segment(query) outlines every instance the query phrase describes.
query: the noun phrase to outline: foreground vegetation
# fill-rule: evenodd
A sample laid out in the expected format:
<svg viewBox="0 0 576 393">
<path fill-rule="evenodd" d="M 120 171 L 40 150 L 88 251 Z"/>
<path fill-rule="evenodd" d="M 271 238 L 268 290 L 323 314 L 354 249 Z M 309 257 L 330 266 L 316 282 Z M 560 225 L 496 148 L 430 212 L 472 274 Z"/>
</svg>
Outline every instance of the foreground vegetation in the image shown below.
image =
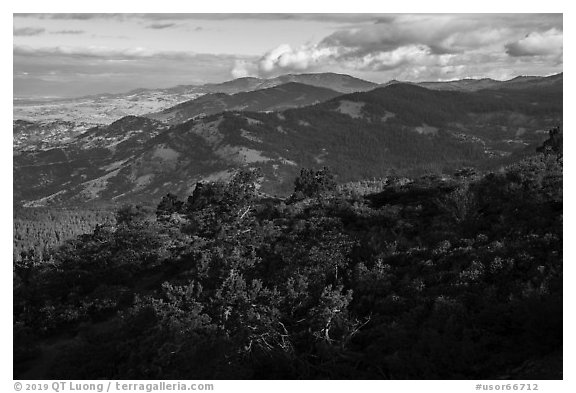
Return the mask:
<svg viewBox="0 0 576 393">
<path fill-rule="evenodd" d="M 257 379 L 328 378 L 433 379 L 514 378 L 525 363 L 553 356 L 562 350 L 562 157 L 550 149 L 499 172 L 480 175 L 466 169 L 450 177 L 427 176 L 412 181 L 392 178 L 378 185 L 379 192 L 363 195 L 370 186 L 338 188 L 329 170 L 302 170 L 291 197 L 285 200 L 261 197 L 257 191 L 258 171 L 241 172 L 229 183 L 199 184 L 187 201 L 168 194 L 153 212 L 133 205 L 117 211 L 115 224 L 97 226 L 93 232 L 68 241 L 50 255 L 50 262 L 24 257 L 14 263 L 14 378 L 117 379 Z M 561 378 L 561 367 L 551 375 L 531 374 L 521 378 Z"/>
</svg>

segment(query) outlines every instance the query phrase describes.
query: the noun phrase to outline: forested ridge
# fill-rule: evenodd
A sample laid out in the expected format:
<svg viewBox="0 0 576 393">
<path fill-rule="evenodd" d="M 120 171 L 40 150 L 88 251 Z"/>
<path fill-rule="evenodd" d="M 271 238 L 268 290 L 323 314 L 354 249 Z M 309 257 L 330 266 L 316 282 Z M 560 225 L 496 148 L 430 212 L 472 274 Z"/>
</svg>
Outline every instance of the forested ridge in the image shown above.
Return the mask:
<svg viewBox="0 0 576 393">
<path fill-rule="evenodd" d="M 403 176 L 416 177 L 430 173 L 449 174 L 466 165 L 485 171 L 493 171 L 529 156 L 546 139 L 546 130 L 562 121 L 563 76 L 538 79 L 543 85 L 517 81 L 523 88 L 482 89 L 475 91 L 439 91 L 400 82 L 361 93 L 338 95 L 329 100 L 317 87 L 293 84 L 239 94 L 242 102 L 220 103 L 221 94 L 203 96 L 192 102 L 210 102 L 209 108 L 202 105 L 188 113 L 187 103 L 165 113 L 123 117 L 106 126 L 95 127 L 64 142 L 54 135 L 42 143 L 31 141 L 17 149 L 14 156 L 14 201 L 26 206 L 65 207 L 90 203 L 157 203 L 167 192 L 186 198 L 198 180 L 228 179 L 234 170 L 243 167 L 259 167 L 262 171 L 261 191 L 273 195 L 289 197 L 300 168 L 331 167 L 340 184 L 375 177 Z M 281 95 L 292 108 L 269 110 Z M 246 96 L 257 97 L 256 102 L 245 100 Z M 144 117 L 155 117 L 168 123 Z"/>
<path fill-rule="evenodd" d="M 167 194 L 153 211 L 139 206 L 125 206 L 109 221 L 51 251 L 47 261 L 24 256 L 14 262 L 14 378 L 107 379 L 401 379 L 562 378 L 561 364 L 540 367 L 541 359 L 556 359 L 562 350 L 562 148 L 552 139 L 536 155 L 496 172 L 478 174 L 472 169 L 460 170 L 452 176 L 425 176 L 411 180 L 391 177 L 375 185 L 360 183 L 338 188 L 330 169 L 302 169 L 289 199 L 263 197 L 257 190 L 259 171 L 240 171 L 230 182 L 200 183 L 186 200 Z"/>
<path fill-rule="evenodd" d="M 104 225 L 113 223 L 115 216 L 113 210 L 99 209 L 74 209 L 40 208 L 26 208 L 19 206 L 14 206 L 13 213 L 13 260 L 20 260 L 24 258 L 35 258 L 39 260 L 45 260 L 50 258 L 51 249 L 60 245 L 66 241 L 82 234 L 92 232 L 97 225 Z"/>
</svg>

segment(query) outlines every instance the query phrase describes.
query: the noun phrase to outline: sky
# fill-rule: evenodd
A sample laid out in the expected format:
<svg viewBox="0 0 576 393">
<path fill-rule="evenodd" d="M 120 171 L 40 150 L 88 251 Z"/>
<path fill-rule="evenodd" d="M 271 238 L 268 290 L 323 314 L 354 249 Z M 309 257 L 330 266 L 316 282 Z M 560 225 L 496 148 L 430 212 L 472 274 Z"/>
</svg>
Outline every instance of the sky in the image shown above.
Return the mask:
<svg viewBox="0 0 576 393">
<path fill-rule="evenodd" d="M 379 83 L 391 80 L 434 81 L 487 77 L 502 80 L 521 75 L 549 75 L 563 71 L 563 14 L 183 14 L 85 14 L 13 14 L 13 97 L 71 97 L 101 93 L 117 93 L 139 88 L 157 88 L 222 81 L 248 76 L 266 78 L 289 73 L 338 72 Z"/>
</svg>

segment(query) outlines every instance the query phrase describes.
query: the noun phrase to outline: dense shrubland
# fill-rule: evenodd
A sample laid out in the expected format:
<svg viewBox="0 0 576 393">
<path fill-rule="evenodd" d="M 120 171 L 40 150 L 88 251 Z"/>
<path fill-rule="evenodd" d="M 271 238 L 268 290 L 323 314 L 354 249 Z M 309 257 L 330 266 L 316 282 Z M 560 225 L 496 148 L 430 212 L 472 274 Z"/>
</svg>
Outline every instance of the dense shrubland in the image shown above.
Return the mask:
<svg viewBox="0 0 576 393">
<path fill-rule="evenodd" d="M 100 225 L 91 233 L 66 242 L 51 255 L 50 263 L 23 258 L 14 265 L 14 335 L 15 377 L 147 379 L 294 378 L 464 379 L 505 377 L 528 360 L 542 358 L 562 350 L 562 159 L 557 153 L 548 151 L 497 172 L 481 175 L 467 169 L 448 177 L 428 176 L 412 180 L 396 178 L 338 188 L 329 170 L 302 170 L 291 197 L 283 200 L 258 196 L 258 171 L 240 171 L 231 182 L 200 184 L 185 201 L 167 194 L 154 212 L 131 205 L 118 211 L 114 225 Z M 37 365 L 52 351 L 59 356 L 45 368 Z M 44 375 L 33 375 L 39 369 L 48 370 Z"/>
</svg>

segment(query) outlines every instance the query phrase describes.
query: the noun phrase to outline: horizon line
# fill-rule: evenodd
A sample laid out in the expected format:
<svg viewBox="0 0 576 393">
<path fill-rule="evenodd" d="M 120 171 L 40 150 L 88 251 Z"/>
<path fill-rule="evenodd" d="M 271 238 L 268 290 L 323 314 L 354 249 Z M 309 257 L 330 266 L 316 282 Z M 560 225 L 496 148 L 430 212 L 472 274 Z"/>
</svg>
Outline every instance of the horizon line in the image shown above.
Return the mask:
<svg viewBox="0 0 576 393">
<path fill-rule="evenodd" d="M 186 86 L 197 87 L 208 85 L 215 85 L 222 84 L 244 79 L 256 79 L 264 81 L 271 80 L 285 76 L 319 75 L 326 74 L 332 74 L 351 77 L 362 81 L 372 83 L 378 86 L 384 86 L 392 82 L 411 84 L 426 83 L 446 83 L 467 80 L 482 80 L 486 79 L 501 82 L 507 82 L 522 77 L 539 77 L 543 78 L 555 76 L 563 74 L 563 70 L 559 72 L 542 75 L 536 75 L 520 74 L 508 79 L 497 79 L 486 77 L 477 77 L 479 76 L 450 79 L 436 80 L 424 80 L 420 81 L 402 80 L 391 79 L 386 82 L 380 83 L 375 82 L 348 74 L 328 71 L 324 72 L 291 73 L 278 75 L 273 77 L 265 78 L 250 76 L 228 79 L 218 82 L 208 82 L 200 84 L 181 84 L 164 87 L 136 88 L 123 92 L 116 93 L 104 92 L 78 96 L 69 96 L 23 95 L 13 95 L 13 103 L 18 100 L 22 101 L 45 100 L 68 100 L 88 98 L 106 95 L 118 96 L 142 90 L 146 91 L 163 90 Z"/>
</svg>

